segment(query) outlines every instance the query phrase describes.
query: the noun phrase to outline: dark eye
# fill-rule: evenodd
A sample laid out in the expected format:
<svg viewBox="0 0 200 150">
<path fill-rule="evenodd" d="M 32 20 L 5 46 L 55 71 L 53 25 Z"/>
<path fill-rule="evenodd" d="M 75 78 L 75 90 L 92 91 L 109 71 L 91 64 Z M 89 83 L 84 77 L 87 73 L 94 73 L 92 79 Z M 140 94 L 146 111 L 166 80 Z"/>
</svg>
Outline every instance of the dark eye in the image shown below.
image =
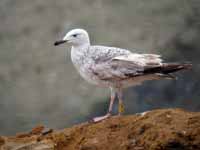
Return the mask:
<svg viewBox="0 0 200 150">
<path fill-rule="evenodd" d="M 76 37 L 78 36 L 78 34 L 74 34 L 71 36 Z"/>
</svg>

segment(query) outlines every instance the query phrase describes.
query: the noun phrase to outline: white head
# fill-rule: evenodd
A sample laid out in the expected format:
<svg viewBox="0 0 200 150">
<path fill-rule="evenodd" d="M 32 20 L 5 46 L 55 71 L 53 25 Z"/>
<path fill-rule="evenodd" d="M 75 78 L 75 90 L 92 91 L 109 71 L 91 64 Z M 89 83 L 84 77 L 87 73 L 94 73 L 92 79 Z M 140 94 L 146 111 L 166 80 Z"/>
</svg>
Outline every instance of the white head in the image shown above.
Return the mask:
<svg viewBox="0 0 200 150">
<path fill-rule="evenodd" d="M 85 44 L 90 45 L 89 35 L 88 35 L 87 31 L 86 31 L 82 29 L 74 29 L 70 31 L 64 36 L 64 38 L 63 39 L 55 42 L 54 45 L 56 46 L 66 42 L 69 43 L 70 43 L 74 46 L 78 46 L 85 45 Z"/>
</svg>

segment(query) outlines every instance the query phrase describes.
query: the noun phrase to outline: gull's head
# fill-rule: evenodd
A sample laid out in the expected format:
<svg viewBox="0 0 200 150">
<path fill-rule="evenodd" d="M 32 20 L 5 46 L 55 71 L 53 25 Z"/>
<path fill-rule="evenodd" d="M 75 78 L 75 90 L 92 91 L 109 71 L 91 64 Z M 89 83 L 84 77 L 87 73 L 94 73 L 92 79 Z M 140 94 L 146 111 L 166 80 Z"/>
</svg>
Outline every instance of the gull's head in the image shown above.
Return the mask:
<svg viewBox="0 0 200 150">
<path fill-rule="evenodd" d="M 86 31 L 82 29 L 74 29 L 70 31 L 62 38 L 64 39 L 55 42 L 54 44 L 55 46 L 65 43 L 71 43 L 73 47 L 74 46 L 79 46 L 87 44 L 88 46 L 90 43 L 89 36 L 87 32 L 88 31 Z"/>
</svg>

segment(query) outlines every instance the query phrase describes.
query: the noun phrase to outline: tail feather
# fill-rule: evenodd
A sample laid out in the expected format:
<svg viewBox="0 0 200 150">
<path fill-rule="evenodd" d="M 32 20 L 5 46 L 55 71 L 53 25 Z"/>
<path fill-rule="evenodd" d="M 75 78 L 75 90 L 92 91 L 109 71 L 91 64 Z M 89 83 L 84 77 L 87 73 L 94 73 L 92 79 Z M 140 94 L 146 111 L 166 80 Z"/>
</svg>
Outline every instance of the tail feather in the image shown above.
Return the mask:
<svg viewBox="0 0 200 150">
<path fill-rule="evenodd" d="M 163 63 L 163 64 L 160 69 L 161 73 L 162 73 L 166 74 L 175 72 L 180 70 L 191 69 L 192 65 L 191 63 Z"/>
<path fill-rule="evenodd" d="M 192 65 L 191 63 L 164 63 L 160 66 L 154 67 L 149 67 L 144 70 L 144 73 L 147 74 L 156 74 L 154 73 L 159 74 L 157 73 L 167 75 L 174 72 L 181 71 L 179 70 L 191 69 Z"/>
</svg>

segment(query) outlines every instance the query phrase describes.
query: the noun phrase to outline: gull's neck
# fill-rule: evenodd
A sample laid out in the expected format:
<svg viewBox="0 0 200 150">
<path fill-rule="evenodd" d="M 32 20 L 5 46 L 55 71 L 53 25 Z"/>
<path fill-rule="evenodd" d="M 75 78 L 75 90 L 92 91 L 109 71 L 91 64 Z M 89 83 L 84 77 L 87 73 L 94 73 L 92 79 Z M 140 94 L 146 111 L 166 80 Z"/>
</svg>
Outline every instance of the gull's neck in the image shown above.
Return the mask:
<svg viewBox="0 0 200 150">
<path fill-rule="evenodd" d="M 80 58 L 80 57 L 84 57 L 87 53 L 88 55 L 88 52 L 90 44 L 88 43 L 83 43 L 85 44 L 73 45 L 72 44 L 71 51 L 71 57 L 73 62 L 73 58 L 81 59 Z"/>
<path fill-rule="evenodd" d="M 90 45 L 90 42 L 89 41 L 87 42 L 75 45 L 72 45 L 72 49 L 80 50 L 83 51 L 88 49 Z"/>
<path fill-rule="evenodd" d="M 85 57 L 88 53 L 89 48 L 90 44 L 88 43 L 83 43 L 85 44 L 73 45 L 72 44 L 71 53 L 71 59 L 76 68 L 79 70 L 80 66 L 82 66 L 84 63 L 84 59 L 87 57 Z"/>
</svg>

